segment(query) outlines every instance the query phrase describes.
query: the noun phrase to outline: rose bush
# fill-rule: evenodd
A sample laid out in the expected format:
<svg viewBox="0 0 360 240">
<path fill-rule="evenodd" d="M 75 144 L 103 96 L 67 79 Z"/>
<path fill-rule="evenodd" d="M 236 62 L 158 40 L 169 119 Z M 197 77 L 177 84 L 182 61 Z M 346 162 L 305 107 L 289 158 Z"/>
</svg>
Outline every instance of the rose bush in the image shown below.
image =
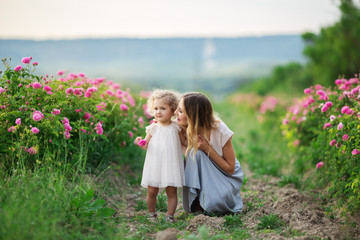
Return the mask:
<svg viewBox="0 0 360 240">
<path fill-rule="evenodd" d="M 360 157 L 359 153 L 360 145 L 360 128 L 359 115 L 360 91 L 359 78 L 355 74 L 355 77 L 350 79 L 336 79 L 336 88 L 329 88 L 319 85 L 313 86 L 304 90 L 306 96 L 290 108 L 283 121 L 282 129 L 284 134 L 291 144 L 298 142 L 297 150 L 299 157 L 295 163 L 297 170 L 302 173 L 309 168 L 318 168 L 315 172 L 320 183 L 324 183 L 329 189 L 331 196 L 336 196 L 343 200 L 340 204 L 343 208 L 343 203 L 347 203 L 347 210 L 353 213 L 360 210 Z"/>
<path fill-rule="evenodd" d="M 133 132 L 140 131 L 142 135 L 145 116 L 142 108 L 135 105 L 140 96 L 132 96 L 129 89 L 121 89 L 120 85 L 101 78 L 92 79 L 87 77 L 82 73 L 75 74 L 71 73 L 65 76 L 63 71 L 59 71 L 57 76 L 37 76 L 34 72 L 39 63 L 35 62 L 31 63 L 32 57 L 26 57 L 21 60 L 26 66 L 19 65 L 12 69 L 8 60 L 2 60 L 6 68 L 0 79 L 0 132 L 1 136 L 0 145 L 0 167 L 7 169 L 20 165 L 23 167 L 54 163 L 59 166 L 67 164 L 78 164 L 85 166 L 87 159 L 93 164 L 97 164 L 110 154 L 126 146 L 130 146 L 133 141 Z"/>
</svg>

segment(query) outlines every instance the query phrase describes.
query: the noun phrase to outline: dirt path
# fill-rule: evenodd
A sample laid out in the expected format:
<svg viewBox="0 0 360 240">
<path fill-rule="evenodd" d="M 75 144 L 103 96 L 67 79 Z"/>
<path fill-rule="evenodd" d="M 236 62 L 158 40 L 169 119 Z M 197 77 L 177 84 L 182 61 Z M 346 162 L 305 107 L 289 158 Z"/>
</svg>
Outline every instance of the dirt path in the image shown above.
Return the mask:
<svg viewBox="0 0 360 240">
<path fill-rule="evenodd" d="M 297 189 L 290 185 L 283 187 L 278 187 L 279 179 L 274 177 L 263 177 L 262 179 L 254 178 L 247 170 L 247 181 L 241 193 L 244 203 L 244 212 L 240 214 L 243 225 L 239 227 L 247 231 L 246 239 L 360 239 L 360 232 L 358 229 L 346 226 L 340 219 L 333 216 L 329 216 L 311 194 L 297 191 Z M 135 210 L 139 207 L 139 203 L 144 203 L 146 191 L 138 186 L 128 185 L 125 180 L 124 174 L 119 171 L 111 170 L 107 175 L 110 182 L 116 185 L 116 192 L 121 193 L 106 197 L 108 201 L 114 203 L 122 201 L 126 204 L 119 208 L 117 216 L 129 220 L 126 224 L 129 230 L 130 235 L 138 236 L 139 232 L 146 228 L 147 229 L 141 238 L 146 239 L 176 239 L 176 235 L 180 239 L 190 232 L 196 232 L 201 225 L 206 225 L 210 230 L 210 234 L 215 234 L 221 232 L 231 236 L 231 231 L 227 230 L 224 225 L 225 221 L 224 217 L 214 217 L 203 215 L 194 216 L 184 212 L 181 205 L 181 197 L 179 203 L 175 217 L 180 222 L 184 222 L 184 227 L 173 227 L 166 222 L 161 225 L 161 221 L 155 225 L 151 225 L 146 219 L 146 210 Z M 276 230 L 258 229 L 259 218 L 272 214 L 277 215 L 283 223 L 282 227 Z M 238 238 L 234 235 L 234 239 L 243 239 Z M 179 189 L 179 197 L 181 193 Z"/>
</svg>

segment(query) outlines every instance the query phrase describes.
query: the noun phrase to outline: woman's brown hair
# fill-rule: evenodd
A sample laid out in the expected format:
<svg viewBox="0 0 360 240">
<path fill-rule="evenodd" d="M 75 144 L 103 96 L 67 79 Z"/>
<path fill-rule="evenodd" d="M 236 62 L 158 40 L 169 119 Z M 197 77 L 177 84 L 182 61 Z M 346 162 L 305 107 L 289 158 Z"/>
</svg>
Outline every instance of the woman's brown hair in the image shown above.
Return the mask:
<svg viewBox="0 0 360 240">
<path fill-rule="evenodd" d="M 188 143 L 185 155 L 186 154 L 187 156 L 191 148 L 194 155 L 198 149 L 198 136 L 200 128 L 203 130 L 204 138 L 209 141 L 208 137 L 208 133 L 212 131 L 210 130 L 219 126 L 219 121 L 216 117 L 213 110 L 212 105 L 210 101 L 204 94 L 197 92 L 190 92 L 192 93 L 187 93 L 182 96 L 184 106 L 184 110 L 187 116 L 188 121 L 188 125 L 186 131 Z"/>
</svg>

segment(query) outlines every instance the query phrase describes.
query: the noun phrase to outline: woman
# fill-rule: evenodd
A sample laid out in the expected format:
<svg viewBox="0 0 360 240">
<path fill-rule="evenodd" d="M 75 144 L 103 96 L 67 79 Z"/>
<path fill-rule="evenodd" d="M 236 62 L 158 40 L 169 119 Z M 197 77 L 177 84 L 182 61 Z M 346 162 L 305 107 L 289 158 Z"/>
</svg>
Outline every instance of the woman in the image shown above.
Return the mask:
<svg viewBox="0 0 360 240">
<path fill-rule="evenodd" d="M 186 93 L 181 99 L 176 112 L 178 124 L 183 127 L 187 141 L 187 147 L 185 153 L 186 158 L 185 175 L 185 185 L 183 188 L 183 206 L 185 210 L 189 212 L 206 211 L 206 212 L 220 214 L 241 212 L 243 204 L 240 194 L 240 190 L 243 180 L 243 172 L 239 163 L 236 159 L 232 141 L 233 132 L 221 121 L 214 116 L 212 105 L 207 97 L 201 93 Z"/>
</svg>

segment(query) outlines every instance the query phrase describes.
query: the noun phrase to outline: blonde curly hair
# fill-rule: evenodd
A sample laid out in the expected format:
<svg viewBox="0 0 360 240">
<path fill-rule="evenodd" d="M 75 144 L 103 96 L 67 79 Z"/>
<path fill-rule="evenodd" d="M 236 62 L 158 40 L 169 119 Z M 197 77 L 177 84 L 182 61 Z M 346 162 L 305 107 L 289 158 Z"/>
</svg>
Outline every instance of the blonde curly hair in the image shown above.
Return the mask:
<svg viewBox="0 0 360 240">
<path fill-rule="evenodd" d="M 169 90 L 155 89 L 150 96 L 147 101 L 147 109 L 148 113 L 154 116 L 154 110 L 153 112 L 154 106 L 154 101 L 157 99 L 161 99 L 165 101 L 169 106 L 173 113 L 174 113 L 177 108 L 179 100 L 179 96 L 176 92 Z"/>
</svg>

